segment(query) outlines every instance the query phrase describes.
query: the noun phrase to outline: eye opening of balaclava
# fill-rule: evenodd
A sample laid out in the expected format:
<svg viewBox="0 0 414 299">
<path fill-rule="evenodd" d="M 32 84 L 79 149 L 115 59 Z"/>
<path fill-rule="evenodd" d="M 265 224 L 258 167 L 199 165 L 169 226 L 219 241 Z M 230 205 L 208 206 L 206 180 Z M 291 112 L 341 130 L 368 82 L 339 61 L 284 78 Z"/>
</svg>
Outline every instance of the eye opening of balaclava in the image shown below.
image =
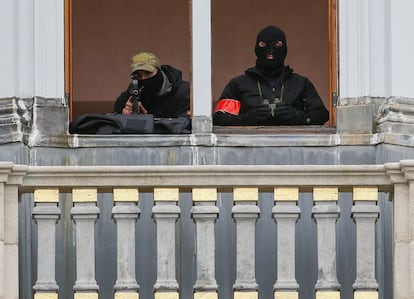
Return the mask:
<svg viewBox="0 0 414 299">
<path fill-rule="evenodd" d="M 284 32 L 280 28 L 270 25 L 261 30 L 258 34 L 256 39 L 255 50 L 256 55 L 257 59 L 256 62 L 256 66 L 262 69 L 266 72 L 272 72 L 280 70 L 283 68 L 285 59 L 287 54 L 287 47 L 286 38 Z M 273 54 L 273 59 L 267 59 L 268 54 Z"/>
</svg>

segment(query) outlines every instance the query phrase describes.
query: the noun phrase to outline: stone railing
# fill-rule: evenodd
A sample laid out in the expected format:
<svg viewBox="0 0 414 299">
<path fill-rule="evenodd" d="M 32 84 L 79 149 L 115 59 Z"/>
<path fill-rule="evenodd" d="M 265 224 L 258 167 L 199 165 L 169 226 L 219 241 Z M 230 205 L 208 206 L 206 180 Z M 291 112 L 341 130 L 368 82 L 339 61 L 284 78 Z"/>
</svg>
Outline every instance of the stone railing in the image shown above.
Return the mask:
<svg viewBox="0 0 414 299">
<path fill-rule="evenodd" d="M 382 212 L 377 204 L 382 194 L 392 201 L 394 226 L 392 230 L 393 262 L 393 299 L 414 298 L 413 270 L 414 249 L 414 195 L 412 185 L 414 170 L 414 161 L 402 161 L 383 165 L 327 166 L 160 166 L 39 167 L 0 163 L 0 299 L 30 298 L 19 293 L 19 265 L 18 242 L 18 205 L 33 198 L 31 214 L 37 240 L 32 290 L 35 299 L 52 298 L 148 298 L 141 294 L 141 289 L 148 288 L 155 298 L 188 298 L 183 291 L 189 284 L 193 298 L 219 298 L 227 288 L 219 285 L 228 281 L 234 299 L 259 297 L 260 284 L 257 279 L 265 269 L 256 265 L 258 239 L 272 239 L 271 235 L 257 236 L 257 226 L 266 213 L 273 218 L 275 245 L 274 252 L 265 257 L 267 267 L 276 271 L 271 293 L 277 299 L 303 298 L 300 292 L 301 281 L 297 278 L 301 271 L 297 263 L 299 242 L 297 228 L 299 218 L 313 218 L 316 254 L 306 257 L 310 263 L 316 260 L 317 276 L 312 287 L 317 299 L 341 297 L 343 290 L 337 273 L 338 249 L 337 222 L 342 213 L 339 202 L 342 193 L 352 194 L 352 205 L 350 216 L 355 224 L 354 256 L 355 272 L 352 277 L 352 291 L 354 298 L 382 298 L 377 277 L 378 251 L 376 239 L 376 222 Z M 96 262 L 96 252 L 102 249 L 96 243 L 99 220 L 110 220 L 115 227 L 113 240 L 115 256 L 104 257 L 108 261 L 113 260 L 116 276 L 107 293 L 108 281 L 100 284 L 96 278 L 100 264 Z M 150 279 L 143 277 L 137 279 L 136 245 L 148 242 L 152 233 L 155 240 L 155 264 L 147 266 L 156 269 L 154 280 L 150 286 L 146 285 Z M 73 269 L 74 283 L 70 286 L 61 285 L 68 279 L 58 279 L 56 263 L 61 260 L 60 242 L 67 242 L 73 237 L 74 252 L 65 267 Z M 228 239 L 218 238 L 217 218 L 226 217 L 225 206 L 231 204 L 229 214 L 234 221 L 220 224 L 228 227 Z M 184 281 L 186 274 L 177 270 L 184 259 L 194 266 L 194 280 Z M 192 251 L 176 250 L 185 237 L 195 241 Z M 190 214 L 191 222 L 186 222 L 187 230 L 181 232 L 176 224 L 185 213 Z M 110 199 L 105 202 L 111 205 L 111 212 L 103 215 L 100 196 L 109 194 Z M 307 199 L 306 193 L 312 202 L 310 214 L 304 217 L 300 202 Z M 217 281 L 225 263 L 234 264 L 229 271 L 231 277 Z M 153 224 L 141 228 L 139 220 L 148 213 Z M 57 225 L 61 222 L 71 223 L 67 233 L 57 232 Z M 218 262 L 219 248 L 232 248 Z M 270 196 L 271 204 L 269 211 L 259 203 Z M 144 213 L 141 201 L 149 202 L 151 207 Z M 70 288 L 70 296 L 60 294 L 63 288 Z M 63 213 L 67 201 L 71 203 L 69 213 Z M 183 202 L 190 202 L 190 208 L 184 208 Z M 111 234 L 101 230 L 99 234 Z M 68 269 L 58 270 L 68 273 Z M 140 238 L 136 238 L 138 229 Z"/>
</svg>

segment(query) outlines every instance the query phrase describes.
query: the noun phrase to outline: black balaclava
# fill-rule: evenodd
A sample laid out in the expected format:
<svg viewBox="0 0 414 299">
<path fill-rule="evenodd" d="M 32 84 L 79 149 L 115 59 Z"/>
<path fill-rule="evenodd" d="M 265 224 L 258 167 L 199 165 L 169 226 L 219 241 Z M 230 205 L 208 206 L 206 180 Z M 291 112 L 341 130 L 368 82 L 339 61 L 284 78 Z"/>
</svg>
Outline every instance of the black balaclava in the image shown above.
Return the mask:
<svg viewBox="0 0 414 299">
<path fill-rule="evenodd" d="M 284 66 L 284 61 L 286 57 L 287 53 L 287 47 L 286 38 L 284 32 L 280 29 L 274 26 L 270 25 L 261 30 L 258 34 L 256 40 L 255 51 L 257 58 L 256 62 L 256 66 L 261 69 L 266 73 L 280 73 Z M 265 55 L 271 52 L 274 56 L 274 60 L 268 60 Z M 258 43 L 262 41 L 267 45 L 264 47 L 260 47 Z M 282 41 L 282 45 L 279 47 L 276 46 L 276 42 Z"/>
<path fill-rule="evenodd" d="M 153 97 L 157 95 L 160 91 L 163 84 L 163 76 L 161 70 L 158 69 L 157 74 L 154 76 L 150 78 L 143 80 L 138 80 L 139 84 L 139 86 L 143 86 L 142 93 L 143 98 L 151 99 Z"/>
</svg>

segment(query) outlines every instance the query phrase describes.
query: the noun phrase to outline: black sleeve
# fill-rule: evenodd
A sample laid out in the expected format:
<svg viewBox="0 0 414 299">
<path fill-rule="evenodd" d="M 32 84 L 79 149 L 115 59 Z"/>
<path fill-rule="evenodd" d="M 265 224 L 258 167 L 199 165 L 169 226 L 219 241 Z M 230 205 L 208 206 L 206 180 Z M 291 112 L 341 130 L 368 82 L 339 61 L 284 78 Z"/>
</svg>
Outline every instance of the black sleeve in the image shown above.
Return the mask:
<svg viewBox="0 0 414 299">
<path fill-rule="evenodd" d="M 238 126 L 247 125 L 246 121 L 245 120 L 246 118 L 244 114 L 240 115 L 234 115 L 229 113 L 221 112 L 223 111 L 218 111 L 213 114 L 213 124 L 217 126 Z"/>
<path fill-rule="evenodd" d="M 240 100 L 240 94 L 239 89 L 236 78 L 233 78 L 228 82 L 224 88 L 220 97 L 219 100 L 224 99 L 231 99 Z"/>
<path fill-rule="evenodd" d="M 190 109 L 190 89 L 189 82 L 185 81 L 182 81 L 179 87 L 175 96 L 177 100 L 176 109 L 176 117 L 188 117 Z"/>
<path fill-rule="evenodd" d="M 116 99 L 113 110 L 114 113 L 122 114 L 122 111 L 125 106 L 125 104 L 129 98 L 130 96 L 130 95 L 127 89 L 126 91 L 122 92 L 118 98 Z"/>
<path fill-rule="evenodd" d="M 316 90 L 316 89 L 310 80 L 306 80 L 303 98 L 304 103 L 303 104 L 306 121 L 306 124 L 315 125 L 322 125 L 329 120 L 329 112 L 325 107 L 323 102 Z"/>
<path fill-rule="evenodd" d="M 246 125 L 245 120 L 246 117 L 242 114 L 243 115 L 236 115 L 220 111 L 218 111 L 213 114 L 213 124 L 219 126 L 239 126 Z M 228 82 L 224 88 L 220 97 L 219 100 L 224 99 L 230 99 L 239 100 L 239 94 L 238 94 L 235 80 L 234 78 Z"/>
</svg>

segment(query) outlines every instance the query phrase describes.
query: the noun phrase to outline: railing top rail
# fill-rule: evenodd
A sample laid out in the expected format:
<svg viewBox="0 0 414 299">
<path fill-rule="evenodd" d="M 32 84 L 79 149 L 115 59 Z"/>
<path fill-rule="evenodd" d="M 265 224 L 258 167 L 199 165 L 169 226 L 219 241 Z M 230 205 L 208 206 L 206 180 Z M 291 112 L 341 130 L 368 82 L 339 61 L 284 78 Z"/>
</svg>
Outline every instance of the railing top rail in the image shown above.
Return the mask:
<svg viewBox="0 0 414 299">
<path fill-rule="evenodd" d="M 377 186 L 382 190 L 387 191 L 392 188 L 392 182 L 384 165 L 258 165 L 254 166 L 242 165 L 203 165 L 197 166 L 190 166 L 29 166 L 23 179 L 21 192 L 31 192 L 36 188 L 56 187 L 60 188 L 83 187 L 94 187 L 103 189 L 115 187 L 135 187 L 139 188 L 152 187 L 177 187 L 181 188 L 208 187 L 226 188 L 242 186 L 269 188 L 281 186 L 294 186 L 304 189 L 317 186 L 333 186 L 345 189 L 354 186 Z"/>
</svg>

